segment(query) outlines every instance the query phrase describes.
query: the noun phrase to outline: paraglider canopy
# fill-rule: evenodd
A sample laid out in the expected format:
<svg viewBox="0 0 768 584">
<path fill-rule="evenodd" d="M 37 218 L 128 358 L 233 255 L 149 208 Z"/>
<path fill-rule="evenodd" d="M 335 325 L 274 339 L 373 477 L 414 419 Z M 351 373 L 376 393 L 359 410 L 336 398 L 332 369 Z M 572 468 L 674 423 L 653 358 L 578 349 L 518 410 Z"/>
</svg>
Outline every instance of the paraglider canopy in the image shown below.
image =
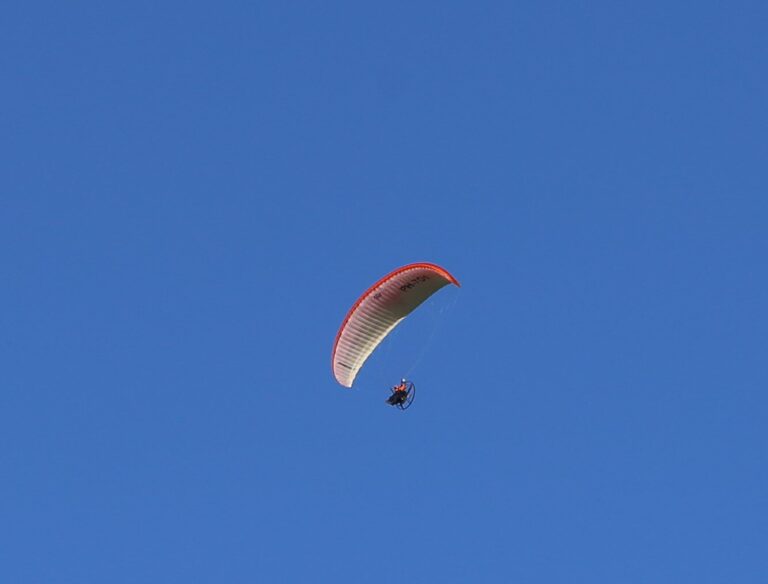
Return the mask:
<svg viewBox="0 0 768 584">
<path fill-rule="evenodd" d="M 403 319 L 417 308 L 433 294 L 446 285 L 453 284 L 460 287 L 459 282 L 446 270 L 434 264 L 428 263 L 414 263 L 399 268 L 383 277 L 362 294 L 348 312 L 336 336 L 332 353 L 332 369 L 336 380 L 344 387 L 351 387 L 357 375 L 368 357 L 383 340 Z"/>
</svg>

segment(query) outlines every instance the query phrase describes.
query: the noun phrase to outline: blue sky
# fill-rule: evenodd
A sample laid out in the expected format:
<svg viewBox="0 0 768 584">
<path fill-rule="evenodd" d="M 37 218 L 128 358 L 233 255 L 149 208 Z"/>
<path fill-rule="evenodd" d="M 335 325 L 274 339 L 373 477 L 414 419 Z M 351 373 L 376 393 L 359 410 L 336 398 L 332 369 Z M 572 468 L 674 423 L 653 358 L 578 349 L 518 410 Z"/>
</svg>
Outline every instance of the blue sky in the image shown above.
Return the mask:
<svg viewBox="0 0 768 584">
<path fill-rule="evenodd" d="M 0 580 L 21 583 L 314 582 L 763 583 L 768 578 L 767 329 L 768 43 L 763 2 L 535 2 L 287 3 L 261 2 L 6 3 L 0 19 L 0 177 L 0 471 Z M 401 330 L 357 390 L 345 391 L 330 376 L 330 352 L 337 327 L 357 295 L 387 271 L 416 260 L 441 263 L 462 281 Z M 437 314 L 440 325 L 413 374 L 420 390 L 414 407 L 402 414 L 384 405 L 389 380 L 375 375 L 408 354 Z"/>
</svg>

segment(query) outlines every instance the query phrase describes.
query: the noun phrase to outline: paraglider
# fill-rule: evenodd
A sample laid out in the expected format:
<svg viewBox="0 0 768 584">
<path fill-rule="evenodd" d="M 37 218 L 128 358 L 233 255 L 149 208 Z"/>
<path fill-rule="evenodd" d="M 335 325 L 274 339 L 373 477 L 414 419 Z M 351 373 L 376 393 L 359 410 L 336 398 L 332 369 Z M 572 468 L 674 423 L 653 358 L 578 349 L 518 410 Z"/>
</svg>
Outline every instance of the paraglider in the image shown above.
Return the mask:
<svg viewBox="0 0 768 584">
<path fill-rule="evenodd" d="M 414 263 L 399 268 L 384 276 L 361 295 L 348 312 L 336 336 L 332 352 L 332 371 L 337 382 L 346 388 L 351 388 L 358 374 L 371 354 L 400 322 L 440 289 L 448 285 L 461 286 L 455 277 L 442 267 L 429 263 Z M 403 379 L 400 383 L 386 402 L 404 409 L 412 402 L 415 391 L 413 384 Z"/>
<path fill-rule="evenodd" d="M 385 402 L 391 405 L 403 410 L 407 409 L 411 404 L 415 396 L 415 385 L 405 379 L 402 379 L 400 384 L 391 389 L 392 393 Z"/>
</svg>

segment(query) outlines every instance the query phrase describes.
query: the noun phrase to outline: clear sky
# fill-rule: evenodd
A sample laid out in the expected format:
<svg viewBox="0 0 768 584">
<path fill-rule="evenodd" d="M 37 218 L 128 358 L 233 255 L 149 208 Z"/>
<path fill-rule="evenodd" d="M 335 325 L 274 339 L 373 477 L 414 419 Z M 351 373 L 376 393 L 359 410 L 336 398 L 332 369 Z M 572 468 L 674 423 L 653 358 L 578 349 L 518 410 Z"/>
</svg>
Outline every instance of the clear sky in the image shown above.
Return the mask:
<svg viewBox="0 0 768 584">
<path fill-rule="evenodd" d="M 768 367 L 768 268 L 768 5 L 764 2 L 264 2 L 5 2 L 0 17 L 0 581 L 11 583 L 223 583 L 287 582 L 765 583 L 768 579 Z M 329 355 L 339 323 L 360 292 L 389 270 L 417 260 L 446 266 L 464 286 L 435 296 L 440 327 L 412 375 L 420 394 L 405 414 L 384 405 L 391 379 L 369 377 L 351 392 L 333 382 Z M 430 324 L 427 316 L 397 334 L 391 354 L 396 355 Z"/>
</svg>

